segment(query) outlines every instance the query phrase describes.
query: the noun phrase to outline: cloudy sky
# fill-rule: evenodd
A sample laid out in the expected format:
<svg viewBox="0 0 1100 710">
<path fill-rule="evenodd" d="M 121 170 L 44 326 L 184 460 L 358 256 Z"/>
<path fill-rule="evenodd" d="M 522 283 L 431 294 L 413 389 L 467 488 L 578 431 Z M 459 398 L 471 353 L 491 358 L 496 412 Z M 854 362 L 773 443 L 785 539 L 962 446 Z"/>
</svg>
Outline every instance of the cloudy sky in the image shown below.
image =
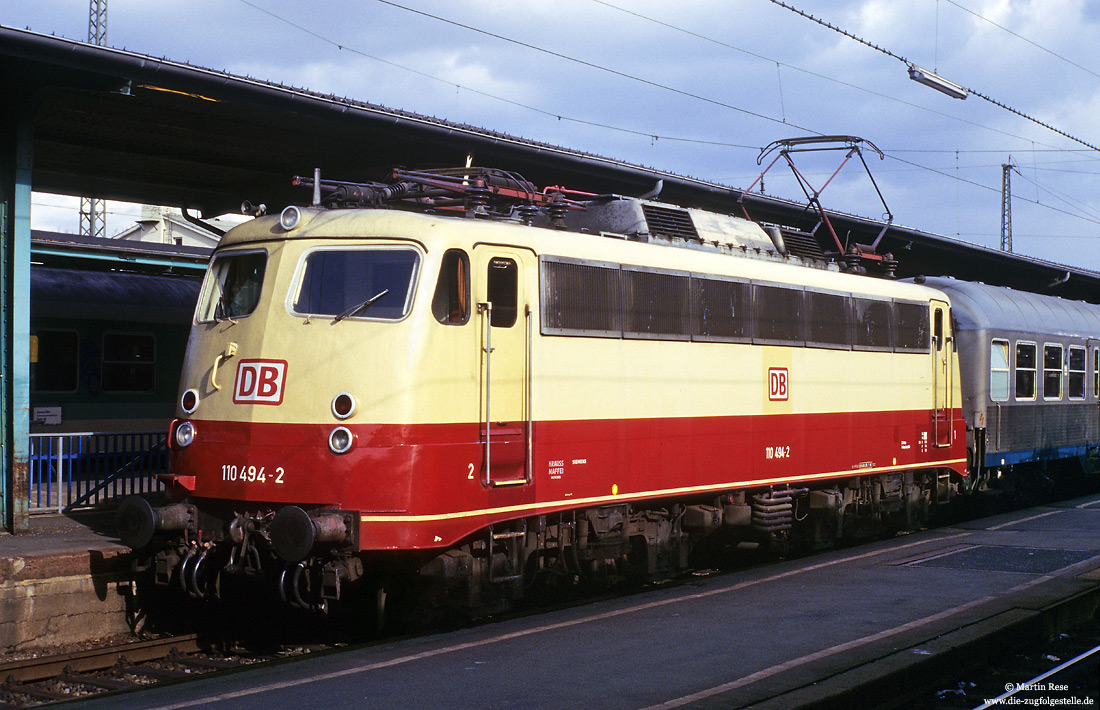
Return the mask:
<svg viewBox="0 0 1100 710">
<path fill-rule="evenodd" d="M 759 150 L 773 140 L 813 134 L 859 135 L 884 151 L 885 160 L 868 150 L 867 161 L 896 223 L 998 249 L 1000 242 L 1002 165 L 1012 161 L 1013 250 L 1041 258 L 1100 271 L 1100 95 L 1100 3 L 1077 0 L 792 0 L 787 4 L 880 48 L 862 43 L 768 0 L 697 0 L 679 3 L 651 0 L 564 0 L 520 3 L 483 0 L 349 0 L 321 5 L 290 0 L 190 0 L 174 3 L 109 0 L 108 45 L 453 120 L 738 187 L 748 187 L 757 178 Z M 3 0 L 0 24 L 86 40 L 89 0 Z M 877 219 L 884 211 L 859 163 L 849 163 L 822 195 L 825 206 Z M 34 228 L 77 231 L 72 199 L 43 194 L 35 199 Z M 906 60 L 981 94 L 956 100 L 908 79 Z M 839 152 L 797 156 L 798 167 L 819 187 L 840 162 Z M 800 200 L 802 193 L 785 167 L 776 165 L 763 182 L 767 193 Z M 128 226 L 136 211 L 112 203 L 107 230 L 114 234 Z"/>
</svg>

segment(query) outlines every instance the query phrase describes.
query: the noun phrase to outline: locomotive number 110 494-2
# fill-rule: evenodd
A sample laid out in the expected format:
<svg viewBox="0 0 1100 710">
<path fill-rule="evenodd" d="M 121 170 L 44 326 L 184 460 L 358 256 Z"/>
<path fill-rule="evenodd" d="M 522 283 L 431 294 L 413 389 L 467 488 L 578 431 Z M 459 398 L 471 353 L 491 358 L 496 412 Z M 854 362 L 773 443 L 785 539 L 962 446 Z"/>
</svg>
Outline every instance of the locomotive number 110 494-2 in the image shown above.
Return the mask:
<svg viewBox="0 0 1100 710">
<path fill-rule="evenodd" d="M 221 468 L 222 476 L 221 480 L 227 482 L 238 482 L 283 485 L 285 471 L 283 467 L 277 467 L 272 471 L 268 471 L 265 467 L 247 466 L 240 466 L 229 464 L 223 464 Z"/>
</svg>

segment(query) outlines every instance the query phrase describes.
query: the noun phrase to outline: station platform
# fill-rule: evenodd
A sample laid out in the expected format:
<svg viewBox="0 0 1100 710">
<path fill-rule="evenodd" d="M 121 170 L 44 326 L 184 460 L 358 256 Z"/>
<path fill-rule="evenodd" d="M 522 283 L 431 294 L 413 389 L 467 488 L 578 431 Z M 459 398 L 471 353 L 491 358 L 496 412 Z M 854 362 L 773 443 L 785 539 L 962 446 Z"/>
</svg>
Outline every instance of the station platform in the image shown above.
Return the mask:
<svg viewBox="0 0 1100 710">
<path fill-rule="evenodd" d="M 330 707 L 426 708 L 565 708 L 642 709 L 878 707 L 921 680 L 943 678 L 1009 644 L 1033 643 L 1072 626 L 1098 623 L 1100 607 L 1100 495 L 1095 495 L 722 575 L 696 578 L 690 583 L 450 632 L 360 647 L 163 687 L 85 701 L 82 708 L 222 708 L 268 710 L 324 703 Z"/>
<path fill-rule="evenodd" d="M 30 532 L 18 535 L 0 533 L 0 653 L 84 643 L 129 632 L 129 550 L 114 537 L 113 513 L 78 513 L 70 516 L 55 514 L 32 515 L 30 519 Z"/>
</svg>

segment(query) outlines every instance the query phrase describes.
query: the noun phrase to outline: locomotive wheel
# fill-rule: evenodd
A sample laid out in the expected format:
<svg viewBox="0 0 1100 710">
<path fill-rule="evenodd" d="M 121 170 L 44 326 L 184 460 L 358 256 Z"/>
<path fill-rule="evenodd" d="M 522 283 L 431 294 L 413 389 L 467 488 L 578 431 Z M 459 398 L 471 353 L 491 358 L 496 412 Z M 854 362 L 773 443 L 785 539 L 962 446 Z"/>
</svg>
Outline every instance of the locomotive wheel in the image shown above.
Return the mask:
<svg viewBox="0 0 1100 710">
<path fill-rule="evenodd" d="M 414 586 L 405 574 L 391 572 L 383 577 L 369 580 L 355 591 L 346 600 L 350 623 L 359 633 L 368 635 L 402 633 L 408 630 L 417 616 L 425 616 L 429 614 L 427 610 L 422 614 L 415 613 L 412 603 L 417 600 L 418 595 Z"/>
</svg>

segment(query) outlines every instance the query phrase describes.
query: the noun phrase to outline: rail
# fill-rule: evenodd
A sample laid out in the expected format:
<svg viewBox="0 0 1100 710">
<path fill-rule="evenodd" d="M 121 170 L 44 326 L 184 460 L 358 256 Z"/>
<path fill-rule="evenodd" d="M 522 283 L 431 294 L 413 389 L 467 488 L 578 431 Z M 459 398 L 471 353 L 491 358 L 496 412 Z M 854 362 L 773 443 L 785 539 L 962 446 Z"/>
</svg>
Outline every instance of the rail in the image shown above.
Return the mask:
<svg viewBox="0 0 1100 710">
<path fill-rule="evenodd" d="M 167 434 L 159 432 L 85 432 L 30 435 L 29 476 L 29 508 L 31 512 L 56 511 L 62 513 L 78 508 L 103 507 L 108 506 L 131 494 L 153 494 L 163 492 L 164 485 L 156 480 L 156 474 L 168 472 Z"/>
</svg>

